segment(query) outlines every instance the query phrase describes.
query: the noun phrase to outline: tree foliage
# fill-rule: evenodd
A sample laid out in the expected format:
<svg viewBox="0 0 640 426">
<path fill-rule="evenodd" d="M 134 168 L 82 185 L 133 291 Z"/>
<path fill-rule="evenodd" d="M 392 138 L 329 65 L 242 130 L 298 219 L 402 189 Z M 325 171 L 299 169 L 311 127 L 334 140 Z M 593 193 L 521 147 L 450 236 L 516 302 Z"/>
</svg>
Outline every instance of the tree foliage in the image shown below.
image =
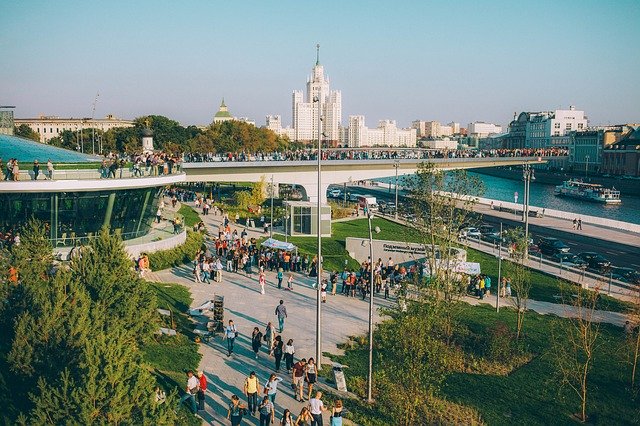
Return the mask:
<svg viewBox="0 0 640 426">
<path fill-rule="evenodd" d="M 282 150 L 288 147 L 288 139 L 277 135 L 271 130 L 254 126 L 248 123 L 232 120 L 214 124 L 192 140 L 189 145 L 192 150 L 196 152 L 213 152 L 222 153 L 243 151 L 248 153 L 265 152 L 270 152 Z"/>
<path fill-rule="evenodd" d="M 19 301 L 13 308 L 1 311 L 3 324 L 10 324 L 10 332 L 2 337 L 0 367 L 10 375 L 8 379 L 13 384 L 9 398 L 14 418 L 17 411 L 23 412 L 22 422 L 37 424 L 100 424 L 111 423 L 148 424 L 171 424 L 176 416 L 168 403 L 158 407 L 152 397 L 155 381 L 149 369 L 142 360 L 140 344 L 150 338 L 157 325 L 155 300 L 147 284 L 134 274 L 120 238 L 109 235 L 106 229 L 67 266 L 52 271 L 52 251 L 42 226 L 36 222 L 30 222 L 21 234 L 22 244 L 13 247 L 11 263 L 19 267 L 20 277 L 18 285 L 10 289 L 6 301 Z"/>
<path fill-rule="evenodd" d="M 516 334 L 517 338 L 521 337 L 524 319 L 530 292 L 532 286 L 530 269 L 526 265 L 526 259 L 528 246 L 528 242 L 525 238 L 522 228 L 512 228 L 507 233 L 508 237 L 512 243 L 509 250 L 512 261 L 506 263 L 505 275 L 511 278 L 511 285 L 513 297 L 513 302 L 515 306 L 517 315 L 516 326 Z"/>
<path fill-rule="evenodd" d="M 39 142 L 40 140 L 40 134 L 34 130 L 26 124 L 22 124 L 14 127 L 14 135 L 20 137 L 32 140 Z"/>
</svg>

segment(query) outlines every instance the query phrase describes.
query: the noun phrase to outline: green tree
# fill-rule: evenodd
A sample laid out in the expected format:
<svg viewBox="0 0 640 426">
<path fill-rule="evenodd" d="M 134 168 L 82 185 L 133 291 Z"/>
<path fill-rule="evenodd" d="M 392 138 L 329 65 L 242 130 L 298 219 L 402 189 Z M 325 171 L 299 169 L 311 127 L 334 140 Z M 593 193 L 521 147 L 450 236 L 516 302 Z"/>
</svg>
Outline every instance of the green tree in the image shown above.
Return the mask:
<svg viewBox="0 0 640 426">
<path fill-rule="evenodd" d="M 513 297 L 512 299 L 517 312 L 516 329 L 516 337 L 519 339 L 522 333 L 523 324 L 529 298 L 530 291 L 532 286 L 530 269 L 526 265 L 526 257 L 528 242 L 525 238 L 522 228 L 512 228 L 507 234 L 508 238 L 511 242 L 510 252 L 511 260 L 505 266 L 505 275 L 511 278 L 511 285 Z"/>
<path fill-rule="evenodd" d="M 33 140 L 39 142 L 40 142 L 40 134 L 32 129 L 27 124 L 22 124 L 19 126 L 14 127 L 14 135 L 20 137 Z"/>
<path fill-rule="evenodd" d="M 264 174 L 260 179 L 260 180 L 252 184 L 251 197 L 251 203 L 256 206 L 262 205 L 266 199 L 265 196 L 267 193 L 267 186 Z M 269 183 L 269 189 L 270 191 L 274 190 L 271 186 Z"/>
</svg>

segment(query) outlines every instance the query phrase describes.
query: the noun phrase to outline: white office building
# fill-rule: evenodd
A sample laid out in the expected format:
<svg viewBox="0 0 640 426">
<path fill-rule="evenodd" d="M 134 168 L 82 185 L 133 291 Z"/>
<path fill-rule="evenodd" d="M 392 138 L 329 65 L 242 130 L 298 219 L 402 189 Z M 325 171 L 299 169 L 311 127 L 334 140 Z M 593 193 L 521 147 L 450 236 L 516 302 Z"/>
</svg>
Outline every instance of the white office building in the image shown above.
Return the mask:
<svg viewBox="0 0 640 426">
<path fill-rule="evenodd" d="M 354 148 L 363 147 L 383 146 L 398 147 L 416 147 L 417 131 L 415 128 L 403 129 L 398 128 L 395 120 L 381 120 L 376 128 L 370 129 L 366 127 L 364 115 L 356 115 L 354 116 L 349 116 L 349 125 L 347 135 L 347 145 Z"/>
<path fill-rule="evenodd" d="M 481 138 L 485 138 L 490 135 L 502 133 L 502 126 L 490 123 L 479 121 L 468 124 L 467 131 L 468 136 L 473 137 Z"/>
<path fill-rule="evenodd" d="M 120 127 L 133 127 L 135 123 L 131 120 L 126 120 L 120 119 L 112 115 L 107 115 L 104 119 L 92 118 L 62 118 L 55 116 L 41 116 L 37 118 L 23 118 L 14 120 L 15 126 L 19 126 L 23 124 L 27 125 L 34 131 L 39 133 L 40 137 L 40 142 L 44 143 L 55 137 L 59 137 L 66 130 L 75 132 L 83 130 L 96 129 L 105 132 L 110 129 Z"/>
<path fill-rule="evenodd" d="M 531 113 L 528 122 L 526 123 L 525 142 L 525 147 L 530 148 L 545 148 L 557 146 L 565 147 L 569 145 L 569 133 L 573 131 L 579 131 L 587 130 L 588 124 L 588 119 L 583 111 L 576 110 L 574 106 L 570 106 L 568 110 L 559 110 L 535 113 Z"/>
</svg>

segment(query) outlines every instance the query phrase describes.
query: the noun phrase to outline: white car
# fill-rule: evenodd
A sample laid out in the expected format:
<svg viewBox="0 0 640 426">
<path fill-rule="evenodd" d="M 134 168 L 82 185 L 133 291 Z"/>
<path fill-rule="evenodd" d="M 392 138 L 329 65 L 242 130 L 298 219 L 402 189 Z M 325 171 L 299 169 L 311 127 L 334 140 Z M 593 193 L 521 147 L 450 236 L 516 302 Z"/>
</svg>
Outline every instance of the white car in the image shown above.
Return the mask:
<svg viewBox="0 0 640 426">
<path fill-rule="evenodd" d="M 480 238 L 482 234 L 481 234 L 480 230 L 474 227 L 466 227 L 468 228 L 463 228 L 459 233 L 459 238 L 469 238 L 478 239 Z"/>
<path fill-rule="evenodd" d="M 340 198 L 342 195 L 342 191 L 338 189 L 333 189 L 328 192 L 328 196 L 332 198 Z"/>
</svg>

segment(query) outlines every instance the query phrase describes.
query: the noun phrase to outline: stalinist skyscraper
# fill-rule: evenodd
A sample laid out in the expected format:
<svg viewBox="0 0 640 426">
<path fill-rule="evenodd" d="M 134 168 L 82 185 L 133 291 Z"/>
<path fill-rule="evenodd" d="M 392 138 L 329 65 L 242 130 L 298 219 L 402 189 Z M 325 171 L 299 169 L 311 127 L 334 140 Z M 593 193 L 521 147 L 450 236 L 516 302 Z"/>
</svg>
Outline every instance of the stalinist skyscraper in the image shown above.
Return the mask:
<svg viewBox="0 0 640 426">
<path fill-rule="evenodd" d="M 323 68 L 319 60 L 319 44 L 317 50 L 317 60 L 307 81 L 306 98 L 301 91 L 294 91 L 292 97 L 292 126 L 294 130 L 294 139 L 300 141 L 311 141 L 317 138 L 317 122 L 318 106 L 314 99 L 320 100 L 322 115 L 323 139 L 333 145 L 339 141 L 341 118 L 341 91 L 330 91 L 329 80 L 325 77 Z"/>
</svg>

